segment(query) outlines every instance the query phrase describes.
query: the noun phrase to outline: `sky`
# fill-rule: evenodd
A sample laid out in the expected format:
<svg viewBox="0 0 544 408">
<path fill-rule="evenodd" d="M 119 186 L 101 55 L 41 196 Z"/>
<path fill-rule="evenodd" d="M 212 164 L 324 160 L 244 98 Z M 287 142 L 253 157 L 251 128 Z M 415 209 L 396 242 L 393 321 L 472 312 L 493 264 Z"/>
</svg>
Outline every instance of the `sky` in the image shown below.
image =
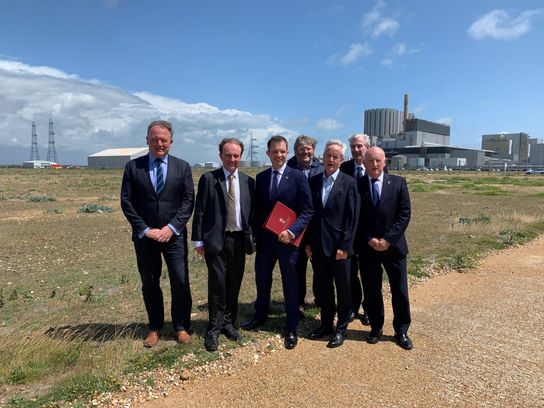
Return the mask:
<svg viewBox="0 0 544 408">
<path fill-rule="evenodd" d="M 253 138 L 258 159 L 265 161 L 266 139 L 280 133 L 293 142 L 297 135 L 308 134 L 318 139 L 317 154 L 321 153 L 326 141 L 333 138 L 346 141 L 351 134 L 364 132 L 363 116 L 366 109 L 387 108 L 403 110 L 403 95 L 409 94 L 409 110 L 418 118 L 451 125 L 451 145 L 480 148 L 482 134 L 523 131 L 533 137 L 544 138 L 544 3 L 539 0 L 376 1 L 290 0 L 261 1 L 61 0 L 0 0 L 0 164 L 18 164 L 30 158 L 32 120 L 36 122 L 40 159 L 47 159 L 49 117 L 53 120 L 58 161 L 64 164 L 86 164 L 88 155 L 108 148 L 146 147 L 145 136 L 148 123 L 159 118 L 171 121 L 174 128 L 174 142 L 171 153 L 192 163 L 219 160 L 217 146 L 222 137 L 238 137 L 248 145 Z"/>
</svg>

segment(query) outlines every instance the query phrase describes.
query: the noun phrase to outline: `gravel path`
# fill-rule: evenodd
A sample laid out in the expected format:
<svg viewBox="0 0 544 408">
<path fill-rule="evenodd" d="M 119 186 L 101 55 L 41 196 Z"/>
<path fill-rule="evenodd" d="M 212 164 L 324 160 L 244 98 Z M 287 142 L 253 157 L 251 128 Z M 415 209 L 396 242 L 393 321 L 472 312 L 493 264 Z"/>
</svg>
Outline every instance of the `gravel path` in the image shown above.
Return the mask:
<svg viewBox="0 0 544 408">
<path fill-rule="evenodd" d="M 386 316 L 385 339 L 376 345 L 369 345 L 363 340 L 369 330 L 358 322 L 351 325 L 346 343 L 338 349 L 327 349 L 325 341 L 302 340 L 294 351 L 283 350 L 261 354 L 245 367 L 225 375 L 196 376 L 159 396 L 141 403 L 147 407 L 367 407 L 544 407 L 544 278 L 544 236 L 528 245 L 510 249 L 488 257 L 475 269 L 462 273 L 451 273 L 437 277 L 411 288 L 412 316 L 413 322 L 410 332 L 415 348 L 410 351 L 401 350 L 392 340 L 391 315 Z"/>
</svg>

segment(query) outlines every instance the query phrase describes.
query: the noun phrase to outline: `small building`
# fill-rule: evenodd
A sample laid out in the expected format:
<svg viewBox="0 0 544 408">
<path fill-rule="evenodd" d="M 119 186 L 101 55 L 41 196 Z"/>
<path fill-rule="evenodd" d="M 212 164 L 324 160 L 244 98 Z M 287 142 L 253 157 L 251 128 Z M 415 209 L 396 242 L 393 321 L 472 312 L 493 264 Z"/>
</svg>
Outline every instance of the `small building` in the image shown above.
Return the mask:
<svg viewBox="0 0 544 408">
<path fill-rule="evenodd" d="M 54 168 L 59 166 L 57 163 L 49 161 L 41 160 L 31 160 L 23 162 L 23 167 L 24 168 L 44 169 L 42 168 Z"/>
<path fill-rule="evenodd" d="M 141 147 L 139 148 L 125 148 L 107 149 L 88 156 L 88 167 L 97 168 L 123 168 L 128 161 L 146 155 L 149 151 L 148 147 Z"/>
</svg>

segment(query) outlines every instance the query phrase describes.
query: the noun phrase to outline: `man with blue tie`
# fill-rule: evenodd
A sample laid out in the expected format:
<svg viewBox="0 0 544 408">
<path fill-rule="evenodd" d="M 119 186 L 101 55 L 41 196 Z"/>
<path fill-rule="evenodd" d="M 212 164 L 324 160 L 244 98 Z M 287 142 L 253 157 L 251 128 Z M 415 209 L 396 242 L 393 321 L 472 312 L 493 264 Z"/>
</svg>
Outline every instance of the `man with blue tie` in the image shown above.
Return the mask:
<svg viewBox="0 0 544 408">
<path fill-rule="evenodd" d="M 255 210 L 256 240 L 255 276 L 257 289 L 257 298 L 255 304 L 255 313 L 252 319 L 242 324 L 242 328 L 248 330 L 255 330 L 266 322 L 268 315 L 274 265 L 279 261 L 285 303 L 286 319 L 284 334 L 286 349 L 292 349 L 296 347 L 298 340 L 297 329 L 299 317 L 298 298 L 298 282 L 296 272 L 296 263 L 299 249 L 290 242 L 301 234 L 310 221 L 313 211 L 309 186 L 306 178 L 303 173 L 286 166 L 288 147 L 287 140 L 282 136 L 278 135 L 270 138 L 267 143 L 267 154 L 271 162 L 272 167 L 256 175 Z M 274 206 L 278 200 L 296 213 L 297 219 L 289 228 L 281 232 L 277 236 L 266 230 L 264 225 Z"/>
<path fill-rule="evenodd" d="M 362 279 L 359 278 L 359 269 L 361 276 L 364 272 L 364 260 L 359 260 L 357 254 L 351 255 L 351 274 L 350 278 L 351 286 L 351 294 L 352 304 L 350 316 L 350 323 L 358 316 L 359 316 L 363 325 L 369 325 L 368 315 L 366 311 L 366 303 L 364 293 L 364 288 L 362 285 Z M 339 170 L 357 180 L 365 175 L 364 158 L 365 151 L 370 147 L 370 139 L 368 135 L 364 134 L 354 134 L 348 140 L 352 157 L 350 160 L 342 162 Z M 363 314 L 359 315 L 358 312 L 362 305 L 363 310 Z"/>
<path fill-rule="evenodd" d="M 336 329 L 327 346 L 331 348 L 339 347 L 343 344 L 350 317 L 351 303 L 350 278 L 350 264 L 357 224 L 359 208 L 359 200 L 356 179 L 340 172 L 339 168 L 344 156 L 344 147 L 341 141 L 335 140 L 329 140 L 326 145 L 323 157 L 324 161 L 324 172 L 310 178 L 309 182 L 312 195 L 314 210 L 314 215 L 304 238 L 306 255 L 313 260 L 314 272 L 317 294 L 320 301 L 321 319 L 321 325 L 309 334 L 309 339 L 319 339 L 326 335 L 333 334 L 333 322 L 336 311 L 338 315 Z M 337 295 L 335 303 L 335 287 Z"/>
<path fill-rule="evenodd" d="M 175 339 L 180 343 L 191 343 L 189 332 L 192 301 L 189 283 L 187 249 L 187 231 L 186 226 L 192 212 L 194 203 L 194 187 L 190 165 L 185 161 L 168 154 L 173 142 L 173 131 L 170 122 L 160 120 L 149 123 L 146 140 L 149 147 L 149 154 L 130 161 L 126 165 L 121 188 L 121 207 L 132 228 L 132 238 L 134 243 L 138 268 L 142 282 L 142 292 L 149 322 L 149 333 L 144 342 L 144 347 L 153 347 L 158 343 L 164 323 L 164 308 L 163 295 L 160 285 L 163 257 L 167 266 L 170 282 L 172 302 L 171 313 Z"/>
<path fill-rule="evenodd" d="M 362 276 L 367 299 L 366 304 L 371 330 L 367 338 L 367 343 L 374 344 L 380 340 L 384 323 L 384 306 L 382 294 L 382 277 L 384 268 L 388 278 L 392 299 L 394 338 L 399 346 L 407 350 L 412 349 L 413 344 L 407 334 L 411 322 L 406 265 L 408 250 L 405 234 L 411 215 L 411 205 L 406 180 L 399 176 L 384 173 L 385 153 L 380 147 L 372 147 L 365 152 L 365 161 L 366 175 L 358 180 L 361 199 L 361 208 L 356 249 L 359 256 L 365 263 L 365 270 Z"/>
</svg>

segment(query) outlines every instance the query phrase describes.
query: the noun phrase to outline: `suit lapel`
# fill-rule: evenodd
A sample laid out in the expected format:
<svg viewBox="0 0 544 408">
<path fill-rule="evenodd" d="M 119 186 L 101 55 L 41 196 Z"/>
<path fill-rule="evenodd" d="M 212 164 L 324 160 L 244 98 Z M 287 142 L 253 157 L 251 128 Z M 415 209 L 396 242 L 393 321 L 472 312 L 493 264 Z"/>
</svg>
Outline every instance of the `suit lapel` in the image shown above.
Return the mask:
<svg viewBox="0 0 544 408">
<path fill-rule="evenodd" d="M 249 192 L 247 184 L 247 176 L 239 171 L 238 176 L 239 174 L 240 199 L 239 197 L 240 202 L 242 219 L 243 227 L 245 227 L 248 216 L 247 212 L 248 208 L 247 201 L 249 196 Z"/>
<path fill-rule="evenodd" d="M 144 184 L 152 194 L 156 195 L 156 192 L 153 186 L 151 179 L 151 174 L 149 170 L 149 153 L 148 155 L 142 156 L 142 165 L 141 167 L 143 171 L 143 180 Z"/>
<path fill-rule="evenodd" d="M 389 175 L 390 174 L 384 173 L 383 176 L 382 188 L 380 198 L 380 203 L 379 208 L 381 208 L 383 204 L 383 203 L 391 194 L 391 179 Z"/>
<path fill-rule="evenodd" d="M 226 206 L 227 204 L 227 196 L 226 181 L 224 173 L 222 168 L 219 168 L 221 169 L 215 171 L 215 176 L 214 178 L 216 182 L 216 184 L 222 194 L 223 199 L 225 203 Z"/>
<path fill-rule="evenodd" d="M 335 181 L 332 187 L 327 200 L 326 205 L 327 207 L 331 202 L 332 204 L 331 198 L 334 198 L 335 195 L 341 193 L 342 189 L 340 178 L 341 178 L 343 173 L 339 172 Z"/>
</svg>

